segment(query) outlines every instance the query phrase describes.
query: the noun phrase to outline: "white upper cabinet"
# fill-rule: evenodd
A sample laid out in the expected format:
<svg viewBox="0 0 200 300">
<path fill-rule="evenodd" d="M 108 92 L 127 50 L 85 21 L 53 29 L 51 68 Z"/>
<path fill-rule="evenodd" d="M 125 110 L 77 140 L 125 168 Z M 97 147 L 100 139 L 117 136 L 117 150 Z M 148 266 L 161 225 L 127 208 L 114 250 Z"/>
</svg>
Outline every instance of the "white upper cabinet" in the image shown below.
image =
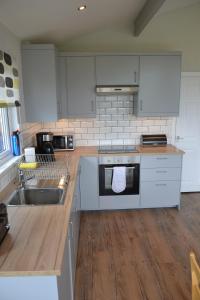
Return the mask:
<svg viewBox="0 0 200 300">
<path fill-rule="evenodd" d="M 58 106 L 57 83 L 57 76 L 56 72 L 57 68 L 56 61 L 56 51 L 54 45 L 26 45 L 22 47 L 22 65 L 23 83 L 24 97 L 26 117 L 26 122 L 49 121 L 56 121 L 58 118 Z"/>
<path fill-rule="evenodd" d="M 135 112 L 137 116 L 176 116 L 179 114 L 180 92 L 181 64 L 181 55 L 141 55 L 140 58 L 140 70 L 139 93 L 138 98 L 136 103 Z"/>
<path fill-rule="evenodd" d="M 131 85 L 138 84 L 139 76 L 139 56 L 125 55 L 109 55 L 107 56 L 96 56 L 96 77 L 97 85 Z"/>
</svg>

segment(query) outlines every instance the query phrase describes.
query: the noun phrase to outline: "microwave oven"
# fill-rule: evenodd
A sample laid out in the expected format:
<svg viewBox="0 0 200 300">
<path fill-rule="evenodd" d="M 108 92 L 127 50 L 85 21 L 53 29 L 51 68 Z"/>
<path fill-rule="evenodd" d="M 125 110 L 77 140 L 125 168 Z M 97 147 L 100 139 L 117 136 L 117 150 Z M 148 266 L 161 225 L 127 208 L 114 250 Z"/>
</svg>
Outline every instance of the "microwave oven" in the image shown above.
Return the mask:
<svg viewBox="0 0 200 300">
<path fill-rule="evenodd" d="M 54 151 L 61 151 L 74 150 L 74 139 L 73 135 L 54 135 L 53 138 L 53 145 Z"/>
</svg>

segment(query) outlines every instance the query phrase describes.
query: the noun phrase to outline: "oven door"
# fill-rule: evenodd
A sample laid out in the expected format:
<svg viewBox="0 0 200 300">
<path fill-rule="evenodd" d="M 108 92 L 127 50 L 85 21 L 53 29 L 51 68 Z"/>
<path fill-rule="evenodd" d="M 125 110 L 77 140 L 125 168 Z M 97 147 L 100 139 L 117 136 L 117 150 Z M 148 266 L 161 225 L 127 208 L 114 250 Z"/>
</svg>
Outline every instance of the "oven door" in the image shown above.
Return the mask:
<svg viewBox="0 0 200 300">
<path fill-rule="evenodd" d="M 139 194 L 139 169 L 140 164 L 116 164 L 112 165 L 108 164 L 110 165 L 99 165 L 99 194 L 100 196 L 119 195 L 134 195 Z M 126 188 L 123 192 L 119 193 L 115 193 L 112 189 L 113 168 L 117 166 L 125 166 L 126 168 Z"/>
</svg>

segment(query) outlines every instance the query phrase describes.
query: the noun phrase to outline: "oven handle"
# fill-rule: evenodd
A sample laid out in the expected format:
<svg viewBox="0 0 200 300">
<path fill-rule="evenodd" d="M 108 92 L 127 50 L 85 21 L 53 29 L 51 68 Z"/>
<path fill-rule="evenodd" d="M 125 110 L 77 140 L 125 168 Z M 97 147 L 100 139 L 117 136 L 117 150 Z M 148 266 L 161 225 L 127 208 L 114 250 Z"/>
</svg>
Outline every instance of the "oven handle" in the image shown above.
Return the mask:
<svg viewBox="0 0 200 300">
<path fill-rule="evenodd" d="M 114 167 L 109 167 L 111 168 L 108 167 L 103 168 L 106 170 L 113 170 Z M 135 169 L 135 167 L 125 167 L 128 169 Z"/>
</svg>

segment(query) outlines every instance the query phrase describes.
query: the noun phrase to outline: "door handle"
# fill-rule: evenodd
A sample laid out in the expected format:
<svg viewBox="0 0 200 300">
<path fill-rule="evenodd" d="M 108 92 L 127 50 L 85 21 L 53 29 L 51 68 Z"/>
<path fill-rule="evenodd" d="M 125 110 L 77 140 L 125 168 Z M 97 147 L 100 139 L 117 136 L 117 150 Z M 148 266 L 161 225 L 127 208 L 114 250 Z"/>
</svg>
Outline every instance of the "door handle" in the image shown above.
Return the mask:
<svg viewBox="0 0 200 300">
<path fill-rule="evenodd" d="M 143 109 L 143 102 L 144 101 L 140 100 L 140 111 L 144 110 Z"/>
<path fill-rule="evenodd" d="M 179 136 L 176 136 L 176 140 L 184 140 L 184 138 Z"/>
<path fill-rule="evenodd" d="M 91 111 L 94 112 L 95 105 L 94 104 L 94 100 L 92 100 L 91 103 Z"/>
<path fill-rule="evenodd" d="M 137 72 L 135 70 L 134 75 L 134 81 L 136 84 L 137 80 Z"/>
</svg>

